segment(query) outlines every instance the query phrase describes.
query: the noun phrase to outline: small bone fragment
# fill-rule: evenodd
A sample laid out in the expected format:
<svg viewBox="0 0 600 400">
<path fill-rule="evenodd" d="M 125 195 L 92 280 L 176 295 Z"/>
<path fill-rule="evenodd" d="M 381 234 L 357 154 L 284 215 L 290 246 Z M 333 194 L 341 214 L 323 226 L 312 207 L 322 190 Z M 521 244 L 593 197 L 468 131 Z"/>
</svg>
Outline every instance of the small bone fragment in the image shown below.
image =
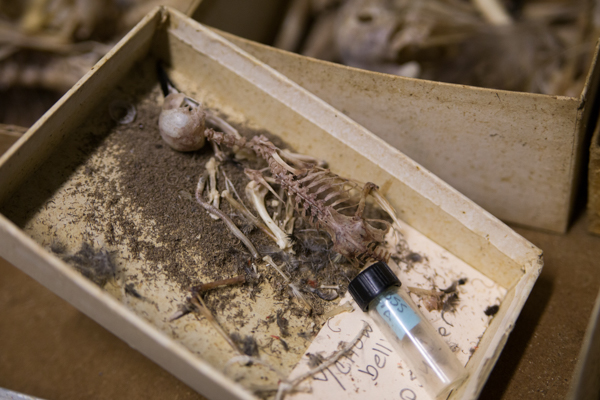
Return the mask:
<svg viewBox="0 0 600 400">
<path fill-rule="evenodd" d="M 262 175 L 261 171 L 252 170 L 247 168 L 244 171 L 248 178 L 261 184 L 265 188 L 271 192 L 277 199 L 283 201 L 281 198 L 269 184 L 269 182 L 274 183 L 278 183 L 271 178 L 267 178 Z"/>
<path fill-rule="evenodd" d="M 353 312 L 354 310 L 354 306 L 353 308 L 352 302 L 349 301 L 332 309 L 323 315 L 324 318 L 327 319 L 331 318 L 343 312 Z"/>
<path fill-rule="evenodd" d="M 395 225 L 399 227 L 400 225 L 397 216 L 396 212 L 386 198 L 381 194 L 377 188 L 370 191 L 370 193 L 373 197 L 376 202 L 393 220 Z"/>
<path fill-rule="evenodd" d="M 338 298 L 339 296 L 337 290 L 333 289 L 329 289 L 330 293 L 323 292 L 320 288 L 313 288 L 307 285 L 306 289 L 307 291 L 312 293 L 316 295 L 320 298 L 327 301 L 332 301 Z"/>
<path fill-rule="evenodd" d="M 283 160 L 277 152 L 273 152 L 272 155 L 273 159 L 277 162 L 288 171 L 296 175 L 300 175 L 302 171 L 292 167 Z"/>
<path fill-rule="evenodd" d="M 437 310 L 441 311 L 444 305 L 443 298 L 445 294 L 444 292 L 437 290 L 430 290 L 414 287 L 407 287 L 408 290 L 421 298 L 425 307 L 429 311 Z"/>
<path fill-rule="evenodd" d="M 233 135 L 240 140 L 241 136 L 237 130 L 224 120 L 216 115 L 210 110 L 206 110 L 206 121 L 216 126 L 225 133 Z"/>
<path fill-rule="evenodd" d="M 285 217 L 281 225 L 283 230 L 288 234 L 292 234 L 293 232 L 295 219 L 294 214 L 295 209 L 294 204 L 291 197 L 288 196 L 286 203 L 285 213 Z"/>
<path fill-rule="evenodd" d="M 277 225 L 271 218 L 266 209 L 264 202 L 264 198 L 266 194 L 266 190 L 255 181 L 250 181 L 246 187 L 246 196 L 250 199 L 260 216 L 268 227 L 277 238 L 276 242 L 280 249 L 293 253 L 292 243 L 287 234 L 280 228 Z"/>
<path fill-rule="evenodd" d="M 206 169 L 209 174 L 209 184 L 210 184 L 208 196 L 208 202 L 212 203 L 213 207 L 219 209 L 220 203 L 220 195 L 217 189 L 217 183 L 216 178 L 217 174 L 218 164 L 215 157 L 211 157 L 206 164 Z M 217 219 L 216 217 L 211 215 L 212 219 Z"/>
<path fill-rule="evenodd" d="M 237 138 L 237 139 L 241 139 L 242 137 L 236 129 L 224 120 L 216 115 L 214 112 L 208 109 L 205 109 L 206 122 L 207 122 L 219 128 L 223 132 L 231 135 Z M 250 150 L 244 148 L 240 149 L 239 146 L 233 146 L 232 149 L 235 155 L 235 158 L 239 160 L 250 159 L 254 159 L 255 157 Z M 223 160 L 227 157 L 224 154 L 217 145 L 213 143 L 213 149 L 218 160 Z"/>
</svg>

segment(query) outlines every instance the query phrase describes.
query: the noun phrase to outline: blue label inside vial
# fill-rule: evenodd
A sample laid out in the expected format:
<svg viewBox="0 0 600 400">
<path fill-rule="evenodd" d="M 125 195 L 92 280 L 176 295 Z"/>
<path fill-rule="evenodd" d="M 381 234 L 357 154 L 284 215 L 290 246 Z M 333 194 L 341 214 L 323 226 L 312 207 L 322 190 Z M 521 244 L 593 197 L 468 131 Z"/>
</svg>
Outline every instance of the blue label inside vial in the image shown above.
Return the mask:
<svg viewBox="0 0 600 400">
<path fill-rule="evenodd" d="M 406 333 L 416 326 L 420 322 L 420 318 L 404 300 L 395 293 L 389 293 L 384 295 L 377 305 L 376 309 L 383 319 L 392 329 L 399 339 L 402 340 Z"/>
</svg>

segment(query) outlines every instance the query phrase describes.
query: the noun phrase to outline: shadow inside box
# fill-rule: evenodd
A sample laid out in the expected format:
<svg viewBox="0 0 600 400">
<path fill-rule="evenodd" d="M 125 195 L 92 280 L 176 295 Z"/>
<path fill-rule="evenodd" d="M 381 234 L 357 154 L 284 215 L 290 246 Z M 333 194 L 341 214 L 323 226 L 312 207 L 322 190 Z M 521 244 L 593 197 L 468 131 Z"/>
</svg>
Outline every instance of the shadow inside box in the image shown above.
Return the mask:
<svg viewBox="0 0 600 400">
<path fill-rule="evenodd" d="M 509 337 L 504 349 L 497 362 L 486 384 L 483 389 L 479 398 L 489 400 L 499 400 L 503 397 L 511 380 L 517 372 L 522 358 L 530 342 L 541 317 L 547 307 L 554 288 L 554 282 L 542 275 L 538 279 L 531 292 L 516 322 L 515 327 Z"/>
<path fill-rule="evenodd" d="M 19 189 L 10 195 L 0 206 L 0 213 L 4 214 L 16 225 L 22 227 L 33 217 L 40 208 L 45 207 L 56 193 L 75 173 L 77 169 L 83 166 L 105 142 L 119 124 L 111 115 L 110 106 L 114 101 L 99 107 L 97 114 L 88 117 L 93 123 L 82 122 L 76 134 L 70 134 L 61 139 L 60 145 L 56 147 L 33 173 L 29 174 L 22 186 L 23 190 Z M 120 84 L 111 92 L 111 97 L 137 107 L 140 101 L 151 92 L 157 78 L 152 74 L 152 79 L 145 80 L 132 89 L 134 94 L 124 94 Z M 95 171 L 86 166 L 89 176 L 94 175 Z M 140 68 L 138 64 L 132 68 Z"/>
</svg>

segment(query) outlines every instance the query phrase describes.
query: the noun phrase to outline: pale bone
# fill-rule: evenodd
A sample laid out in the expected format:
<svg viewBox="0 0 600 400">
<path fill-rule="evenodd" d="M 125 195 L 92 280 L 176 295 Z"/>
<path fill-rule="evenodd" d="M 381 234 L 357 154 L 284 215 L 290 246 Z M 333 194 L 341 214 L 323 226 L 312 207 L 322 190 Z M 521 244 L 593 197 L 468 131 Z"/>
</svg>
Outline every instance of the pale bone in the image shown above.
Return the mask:
<svg viewBox="0 0 600 400">
<path fill-rule="evenodd" d="M 340 286 L 338 285 L 323 285 L 323 284 L 319 287 L 322 289 L 327 289 L 340 290 Z"/>
<path fill-rule="evenodd" d="M 513 23 L 512 19 L 500 1 L 496 0 L 472 0 L 473 4 L 481 13 L 484 18 L 490 23 L 498 26 L 505 25 L 509 25 Z"/>
<path fill-rule="evenodd" d="M 3 18 L 0 23 L 0 60 L 7 62 L 0 65 L 0 87 L 22 86 L 48 89 L 63 93 L 74 85 L 107 53 L 113 48 L 117 41 L 155 7 L 160 4 L 184 11 L 193 12 L 198 6 L 200 0 L 140 0 L 112 1 L 118 10 L 118 18 L 112 22 L 118 27 L 115 34 L 104 43 L 89 40 L 99 23 L 113 12 L 113 7 L 106 7 L 106 0 L 24 0 L 20 15 L 12 19 Z M 16 57 L 10 57 L 21 50 L 28 50 L 45 53 L 41 58 L 35 52 L 32 58 L 26 62 Z"/>
<path fill-rule="evenodd" d="M 223 177 L 225 178 L 226 190 L 231 191 L 234 193 L 237 198 L 241 203 L 244 208 L 249 211 L 245 205 L 243 203 L 240 196 L 235 187 L 228 177 L 224 171 L 222 171 Z"/>
<path fill-rule="evenodd" d="M 47 89 L 62 92 L 66 91 L 74 85 L 98 60 L 100 56 L 93 53 L 88 53 L 69 56 L 63 56 L 57 55 L 44 64 L 29 63 L 24 65 L 9 57 L 12 53 L 7 53 L 7 59 L 0 58 L 2 61 L 0 64 L 0 87 L 4 88 L 14 86 L 34 87 Z M 17 46 L 12 48 L 18 50 Z"/>
<path fill-rule="evenodd" d="M 264 200 L 267 190 L 254 181 L 250 181 L 246 187 L 246 195 L 252 203 L 262 219 L 270 230 L 271 230 L 276 237 L 276 242 L 280 249 L 289 252 L 293 254 L 292 243 L 287 234 L 280 228 L 277 225 L 270 216 L 265 206 Z"/>
<path fill-rule="evenodd" d="M 278 241 L 277 240 L 276 236 L 256 217 L 241 203 L 234 199 L 230 192 L 228 190 L 225 190 L 221 193 L 221 197 L 225 198 L 233 208 L 240 212 L 247 220 L 260 229 L 274 241 Z"/>
<path fill-rule="evenodd" d="M 60 38 L 52 35 L 40 36 L 29 36 L 15 30 L 12 24 L 0 23 L 0 44 L 9 44 L 22 49 L 36 50 L 65 55 L 75 55 L 81 53 L 87 53 L 91 52 L 97 55 L 98 60 L 112 48 L 111 44 L 105 44 L 93 41 L 85 41 L 74 43 L 66 42 Z"/>
<path fill-rule="evenodd" d="M 371 194 L 378 205 L 391 217 L 395 224 L 398 228 L 400 225 L 397 216 L 396 212 L 388 201 L 383 195 L 376 189 L 371 191 Z"/>
<path fill-rule="evenodd" d="M 273 194 L 278 200 L 283 201 L 281 198 L 269 184 L 270 183 L 279 183 L 271 177 L 267 177 L 263 176 L 261 172 L 254 170 L 246 169 L 245 172 L 248 177 L 252 180 L 258 183 Z"/>
<path fill-rule="evenodd" d="M 223 132 L 234 136 L 238 139 L 241 139 L 242 137 L 236 129 L 224 120 L 218 116 L 211 110 L 205 108 L 205 117 L 207 122 L 215 126 Z M 249 159 L 253 159 L 255 158 L 253 153 L 247 149 L 241 149 L 237 146 L 233 146 L 232 150 L 235 154 L 235 158 L 239 160 Z M 215 156 L 220 160 L 225 160 L 225 155 L 216 144 L 212 143 Z"/>
<path fill-rule="evenodd" d="M 296 165 L 303 168 L 306 164 L 310 164 L 318 166 L 323 168 L 326 166 L 326 162 L 311 156 L 292 152 L 287 149 L 279 150 L 280 155 L 283 159 Z"/>
<path fill-rule="evenodd" d="M 239 139 L 242 138 L 238 131 L 223 119 L 215 115 L 213 111 L 206 110 L 206 121 L 216 126 L 225 133 L 231 134 L 235 136 Z"/>
<path fill-rule="evenodd" d="M 292 199 L 288 196 L 286 203 L 285 213 L 285 217 L 281 225 L 283 230 L 288 234 L 292 234 L 294 227 L 295 219 L 294 214 L 295 208 Z"/>
<path fill-rule="evenodd" d="M 220 203 L 220 195 L 217 189 L 216 175 L 217 175 L 218 164 L 215 157 L 211 157 L 207 163 L 205 167 L 209 174 L 209 180 L 210 184 L 208 196 L 208 202 L 212 204 L 215 208 L 219 209 Z M 211 218 L 218 219 L 218 218 L 211 214 Z"/>
<path fill-rule="evenodd" d="M 316 16 L 311 28 L 303 44 L 301 52 L 305 56 L 319 59 L 327 61 L 335 61 L 337 57 L 338 52 L 334 38 L 335 34 L 337 14 L 337 10 L 325 10 Z"/>
<path fill-rule="evenodd" d="M 273 200 L 272 203 L 270 204 L 274 204 L 273 202 L 275 202 L 277 208 L 273 215 L 273 219 L 278 222 L 279 226 L 285 231 L 285 228 L 281 220 L 281 214 L 283 207 L 283 202 L 278 200 Z M 280 187 L 279 192 L 279 199 L 283 199 L 284 195 L 284 191 L 283 187 Z"/>
<path fill-rule="evenodd" d="M 292 167 L 283 160 L 277 152 L 273 152 L 272 156 L 275 160 L 277 162 L 287 170 L 293 174 L 297 175 L 301 174 L 302 171 Z"/>
</svg>

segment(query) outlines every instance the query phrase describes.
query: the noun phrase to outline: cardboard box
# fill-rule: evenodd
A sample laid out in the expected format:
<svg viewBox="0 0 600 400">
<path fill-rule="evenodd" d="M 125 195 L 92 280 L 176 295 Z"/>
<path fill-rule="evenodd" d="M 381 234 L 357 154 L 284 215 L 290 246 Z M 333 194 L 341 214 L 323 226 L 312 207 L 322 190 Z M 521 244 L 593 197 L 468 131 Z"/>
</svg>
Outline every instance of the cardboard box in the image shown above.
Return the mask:
<svg viewBox="0 0 600 400">
<path fill-rule="evenodd" d="M 213 399 L 249 399 L 255 396 L 225 372 L 231 352 L 212 328 L 193 319 L 170 321 L 168 317 L 176 307 L 173 297 L 185 298 L 186 292 L 162 276 L 138 280 L 140 296 L 127 297 L 125 280 L 102 290 L 69 265 L 60 256 L 65 250 L 53 250 L 57 238 L 72 252 L 89 237 L 95 245 L 106 245 L 106 235 L 119 229 L 110 218 L 115 203 L 128 201 L 122 196 L 91 195 L 94 190 L 119 184 L 119 170 L 114 161 L 120 152 L 96 152 L 108 138 L 107 107 L 116 95 L 139 95 L 151 102 L 159 84 L 151 81 L 152 90 L 136 85 L 156 58 L 166 61 L 175 84 L 228 117 L 276 134 L 297 151 L 328 160 L 333 171 L 357 180 L 376 182 L 397 211 L 407 239 L 414 238 L 441 254 L 440 259 L 462 265 L 482 283 L 486 281 L 503 292 L 496 315 L 489 319 L 482 311 L 489 303 L 477 304 L 485 328 L 471 349 L 463 345 L 470 377 L 450 399 L 475 399 L 485 383 L 543 266 L 540 250 L 418 164 L 317 97 L 205 27 L 170 9 L 158 8 L 147 16 L 0 159 L 0 255 L 5 258 L 202 394 Z M 115 242 L 110 249 L 128 279 L 143 273 L 147 259 L 133 253 L 127 243 Z M 134 239 L 159 248 L 161 244 L 152 238 L 155 222 L 145 219 L 138 206 L 121 210 L 137 228 Z M 291 368 L 303 355 L 287 353 L 281 362 Z M 276 305 L 272 298 L 263 297 L 254 314 Z M 304 343 L 295 336 L 289 340 L 295 347 Z M 94 231 L 90 226 L 106 226 L 107 231 Z M 181 250 L 169 249 L 176 258 Z M 260 381 L 263 372 L 259 371 L 254 379 Z M 437 265 L 430 266 L 437 275 Z"/>
<path fill-rule="evenodd" d="M 21 127 L 12 125 L 0 124 L 0 155 L 10 148 L 23 134 L 28 129 Z"/>
<path fill-rule="evenodd" d="M 588 231 L 594 234 L 600 235 L 600 124 L 598 124 L 594 132 L 591 142 L 589 152 L 588 189 L 588 198 L 587 209 L 589 216 L 589 224 Z"/>
</svg>

